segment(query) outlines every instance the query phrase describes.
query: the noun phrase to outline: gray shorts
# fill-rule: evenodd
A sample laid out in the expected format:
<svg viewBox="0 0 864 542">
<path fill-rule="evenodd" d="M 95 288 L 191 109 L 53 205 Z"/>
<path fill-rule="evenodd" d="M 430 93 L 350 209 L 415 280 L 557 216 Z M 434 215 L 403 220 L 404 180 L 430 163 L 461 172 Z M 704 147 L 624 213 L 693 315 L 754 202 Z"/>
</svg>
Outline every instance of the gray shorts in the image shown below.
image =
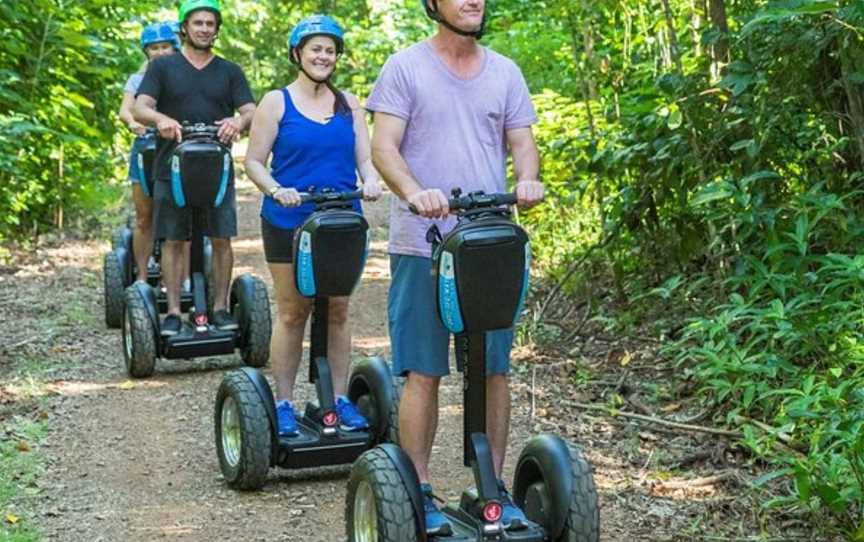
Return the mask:
<svg viewBox="0 0 864 542">
<path fill-rule="evenodd" d="M 192 211 L 188 207 L 180 208 L 175 205 L 171 192 L 170 182 L 156 181 L 154 189 L 155 212 L 154 210 L 155 238 L 170 240 L 187 240 L 191 238 L 192 228 Z M 232 181 L 228 186 L 223 202 L 218 208 L 204 210 L 203 235 L 213 238 L 220 239 L 235 237 L 237 233 L 236 195 L 234 184 Z"/>
<path fill-rule="evenodd" d="M 438 315 L 435 292 L 435 283 L 431 274 L 431 259 L 416 256 L 390 254 L 391 283 L 388 299 L 388 314 L 393 366 L 392 373 L 398 376 L 405 376 L 411 372 L 429 376 L 441 377 L 449 374 L 449 346 L 452 342 L 450 332 L 445 328 Z M 513 339 L 513 328 L 486 332 L 486 364 L 487 376 L 506 374 L 510 372 L 510 355 Z"/>
</svg>

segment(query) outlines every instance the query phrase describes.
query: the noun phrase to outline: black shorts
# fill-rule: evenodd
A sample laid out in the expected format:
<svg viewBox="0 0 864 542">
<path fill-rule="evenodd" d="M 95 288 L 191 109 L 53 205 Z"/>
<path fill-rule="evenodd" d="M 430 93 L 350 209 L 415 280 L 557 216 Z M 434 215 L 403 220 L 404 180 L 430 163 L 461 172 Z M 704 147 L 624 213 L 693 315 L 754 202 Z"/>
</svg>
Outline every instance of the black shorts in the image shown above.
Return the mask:
<svg viewBox="0 0 864 542">
<path fill-rule="evenodd" d="M 191 238 L 192 222 L 192 213 L 190 207 L 180 208 L 175 205 L 171 191 L 170 182 L 156 181 L 154 189 L 154 196 L 155 208 L 154 212 L 155 234 L 156 238 L 171 240 L 187 240 Z M 235 184 L 231 182 L 228 186 L 223 202 L 219 207 L 208 209 L 204 214 L 203 235 L 219 239 L 234 238 L 237 234 L 237 221 Z"/>
<path fill-rule="evenodd" d="M 289 264 L 293 262 L 293 241 L 295 229 L 286 229 L 280 228 L 271 224 L 265 219 L 261 217 L 261 230 L 265 256 L 265 260 L 269 263 Z"/>
</svg>

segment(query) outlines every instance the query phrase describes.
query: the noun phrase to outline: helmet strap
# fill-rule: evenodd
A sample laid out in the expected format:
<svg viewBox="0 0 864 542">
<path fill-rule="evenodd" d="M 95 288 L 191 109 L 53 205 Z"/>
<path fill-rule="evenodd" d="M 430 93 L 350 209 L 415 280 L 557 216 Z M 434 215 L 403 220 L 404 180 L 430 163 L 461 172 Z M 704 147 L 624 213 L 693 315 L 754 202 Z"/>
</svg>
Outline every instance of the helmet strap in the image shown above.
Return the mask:
<svg viewBox="0 0 864 542">
<path fill-rule="evenodd" d="M 324 79 L 318 79 L 309 74 L 302 65 L 302 61 L 300 58 L 300 50 L 305 43 L 301 41 L 302 45 L 291 49 L 290 53 L 290 59 L 306 77 L 318 85 L 326 84 L 330 79 L 334 73 L 335 69 Z M 337 52 L 337 59 L 340 56 Z"/>
<path fill-rule="evenodd" d="M 428 0 L 434 3 L 435 10 L 431 10 L 431 15 L 434 20 L 453 32 L 459 35 L 467 37 L 472 37 L 478 40 L 480 40 L 485 33 L 486 18 L 486 14 L 484 10 L 483 19 L 479 28 L 472 31 L 467 31 L 459 28 L 447 21 L 438 11 L 437 0 Z"/>
<path fill-rule="evenodd" d="M 298 63 L 298 66 L 301 72 L 308 78 L 319 86 L 328 82 L 332 74 L 327 76 L 326 78 L 322 79 L 318 79 L 312 76 L 303 68 L 302 63 Z"/>
</svg>

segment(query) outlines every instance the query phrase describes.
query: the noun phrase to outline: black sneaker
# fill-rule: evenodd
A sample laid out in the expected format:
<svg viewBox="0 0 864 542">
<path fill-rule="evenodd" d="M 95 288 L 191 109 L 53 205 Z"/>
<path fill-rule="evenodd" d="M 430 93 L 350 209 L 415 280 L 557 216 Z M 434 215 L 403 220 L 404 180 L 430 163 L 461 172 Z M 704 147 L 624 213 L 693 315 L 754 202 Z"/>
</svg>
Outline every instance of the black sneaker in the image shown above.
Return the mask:
<svg viewBox="0 0 864 542">
<path fill-rule="evenodd" d="M 165 318 L 161 326 L 161 336 L 173 336 L 179 334 L 182 328 L 182 322 L 179 316 L 174 314 L 168 314 Z"/>
<path fill-rule="evenodd" d="M 214 313 L 211 322 L 218 330 L 228 331 L 238 329 L 239 325 L 232 315 L 226 310 L 219 310 Z"/>
</svg>

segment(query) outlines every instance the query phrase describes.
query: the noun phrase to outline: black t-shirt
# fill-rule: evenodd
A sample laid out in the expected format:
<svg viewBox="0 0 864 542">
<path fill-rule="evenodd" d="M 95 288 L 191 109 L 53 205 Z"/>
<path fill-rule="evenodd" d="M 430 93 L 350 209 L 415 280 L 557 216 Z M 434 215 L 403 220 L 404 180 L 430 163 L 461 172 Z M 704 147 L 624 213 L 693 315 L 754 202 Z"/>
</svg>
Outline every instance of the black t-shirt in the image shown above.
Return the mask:
<svg viewBox="0 0 864 542">
<path fill-rule="evenodd" d="M 255 102 L 243 71 L 238 65 L 216 56 L 201 70 L 195 68 L 181 53 L 162 57 L 150 62 L 144 77 L 138 89 L 138 94 L 148 95 L 156 100 L 156 110 L 180 122 L 201 123 L 211 124 L 218 120 L 233 116 L 235 111 L 246 104 Z M 154 167 L 154 177 L 166 181 L 170 176 L 169 159 L 176 142 L 172 140 L 165 140 L 160 137 L 157 143 L 157 151 Z"/>
</svg>

